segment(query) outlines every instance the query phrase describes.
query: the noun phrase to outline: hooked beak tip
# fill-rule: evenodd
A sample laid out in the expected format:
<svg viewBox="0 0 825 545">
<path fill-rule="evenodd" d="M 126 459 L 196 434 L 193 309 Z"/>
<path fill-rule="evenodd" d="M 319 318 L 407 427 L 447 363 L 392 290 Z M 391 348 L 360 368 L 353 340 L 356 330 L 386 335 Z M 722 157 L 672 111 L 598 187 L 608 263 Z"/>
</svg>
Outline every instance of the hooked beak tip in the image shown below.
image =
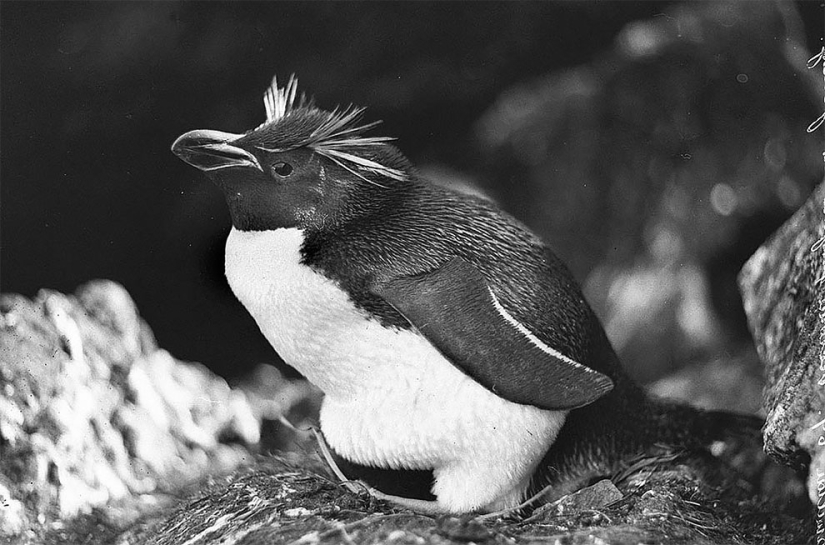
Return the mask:
<svg viewBox="0 0 825 545">
<path fill-rule="evenodd" d="M 187 163 L 203 171 L 207 172 L 232 167 L 251 167 L 263 171 L 255 156 L 242 148 L 231 143 L 243 135 L 211 130 L 194 130 L 186 133 L 177 138 L 171 146 L 171 150 L 174 154 Z"/>
</svg>

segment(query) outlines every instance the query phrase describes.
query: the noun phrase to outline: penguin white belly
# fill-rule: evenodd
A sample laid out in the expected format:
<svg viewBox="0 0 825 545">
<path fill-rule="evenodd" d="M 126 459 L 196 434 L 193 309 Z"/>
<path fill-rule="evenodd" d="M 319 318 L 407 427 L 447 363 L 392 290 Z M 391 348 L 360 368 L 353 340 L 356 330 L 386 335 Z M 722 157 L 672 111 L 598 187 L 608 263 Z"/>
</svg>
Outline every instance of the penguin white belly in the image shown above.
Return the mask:
<svg viewBox="0 0 825 545">
<path fill-rule="evenodd" d="M 300 262 L 303 232 L 295 228 L 269 231 L 239 231 L 233 228 L 226 244 L 226 274 L 234 293 L 255 319 L 267 339 L 283 359 L 326 393 L 321 412 L 321 427 L 330 445 L 340 454 L 357 463 L 388 468 L 433 469 L 435 480 L 432 493 L 446 510 L 458 512 L 509 507 L 519 502 L 532 474 L 564 422 L 566 412 L 544 410 L 507 401 L 484 388 L 445 359 L 424 337 L 413 330 L 388 329 L 355 306 L 347 294 L 333 281 Z"/>
</svg>

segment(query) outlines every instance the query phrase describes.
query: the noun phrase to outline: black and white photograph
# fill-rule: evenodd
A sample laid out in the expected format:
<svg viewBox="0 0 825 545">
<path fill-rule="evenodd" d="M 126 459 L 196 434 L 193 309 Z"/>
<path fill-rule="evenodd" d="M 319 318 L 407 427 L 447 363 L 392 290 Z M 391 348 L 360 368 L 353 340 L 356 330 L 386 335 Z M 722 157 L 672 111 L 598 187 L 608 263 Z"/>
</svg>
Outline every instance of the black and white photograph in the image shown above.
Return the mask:
<svg viewBox="0 0 825 545">
<path fill-rule="evenodd" d="M 1 1 L 0 6 L 0 542 L 18 545 L 527 544 L 821 545 L 825 534 L 825 0 L 269 1 Z"/>
</svg>

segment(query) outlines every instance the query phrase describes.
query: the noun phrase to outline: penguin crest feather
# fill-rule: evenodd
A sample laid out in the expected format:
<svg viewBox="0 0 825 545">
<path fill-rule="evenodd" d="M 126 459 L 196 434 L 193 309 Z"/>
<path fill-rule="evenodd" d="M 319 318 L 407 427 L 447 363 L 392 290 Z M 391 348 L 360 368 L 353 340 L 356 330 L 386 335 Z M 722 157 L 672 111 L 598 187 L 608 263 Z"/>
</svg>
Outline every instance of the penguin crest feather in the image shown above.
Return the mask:
<svg viewBox="0 0 825 545">
<path fill-rule="evenodd" d="M 330 112 L 318 109 L 304 93 L 298 94 L 297 77 L 292 74 L 285 87 L 279 87 L 277 77 L 273 77 L 272 83 L 263 96 L 267 120 L 254 131 L 279 123 L 294 112 L 311 112 L 316 119 L 316 126 L 305 138 L 285 148 L 269 148 L 261 146 L 256 147 L 269 152 L 287 151 L 301 147 L 306 147 L 327 158 L 353 174 L 372 184 L 379 185 L 363 176 L 358 171 L 372 172 L 399 181 L 405 181 L 408 175 L 401 170 L 384 165 L 357 153 L 381 146 L 395 139 L 390 137 L 363 137 L 363 133 L 377 126 L 380 122 L 361 123 L 365 108 L 350 106 L 343 108 L 337 107 Z"/>
</svg>

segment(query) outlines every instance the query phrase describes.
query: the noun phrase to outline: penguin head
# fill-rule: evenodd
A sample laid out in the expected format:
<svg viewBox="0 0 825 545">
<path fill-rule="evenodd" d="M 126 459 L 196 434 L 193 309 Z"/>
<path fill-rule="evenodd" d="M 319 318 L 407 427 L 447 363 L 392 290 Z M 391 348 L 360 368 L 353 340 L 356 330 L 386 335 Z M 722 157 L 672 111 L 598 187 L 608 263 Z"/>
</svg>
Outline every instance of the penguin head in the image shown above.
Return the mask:
<svg viewBox="0 0 825 545">
<path fill-rule="evenodd" d="M 389 191 L 411 178 L 411 164 L 390 142 L 392 138 L 363 136 L 365 132 L 380 122 L 362 124 L 363 109 L 352 107 L 327 111 L 318 108 L 305 95 L 297 96 L 297 79 L 293 76 L 284 88 L 279 88 L 276 78 L 263 96 L 268 120 L 256 128 L 243 134 L 228 133 L 214 130 L 194 130 L 181 135 L 172 146 L 172 151 L 185 162 L 203 171 L 223 192 L 229 208 L 233 224 L 239 230 L 266 230 L 288 227 L 304 228 L 331 223 L 364 209 L 364 193 Z"/>
</svg>

